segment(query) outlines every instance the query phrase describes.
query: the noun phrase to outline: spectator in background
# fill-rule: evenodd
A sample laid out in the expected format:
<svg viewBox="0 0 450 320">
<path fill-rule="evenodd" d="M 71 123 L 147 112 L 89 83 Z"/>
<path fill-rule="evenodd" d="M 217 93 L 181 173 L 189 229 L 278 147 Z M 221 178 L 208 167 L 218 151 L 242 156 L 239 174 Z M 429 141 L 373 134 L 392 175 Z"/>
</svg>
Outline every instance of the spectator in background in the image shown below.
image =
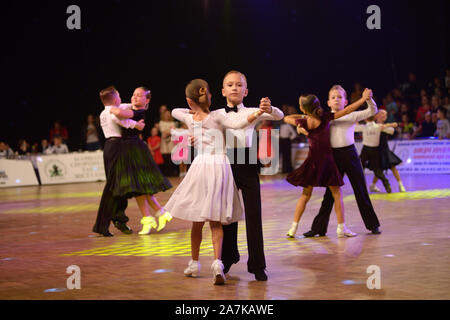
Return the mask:
<svg viewBox="0 0 450 320">
<path fill-rule="evenodd" d="M 99 150 L 101 147 L 100 136 L 99 132 L 101 131 L 99 122 L 95 118 L 91 113 L 87 117 L 87 123 L 83 125 L 81 135 L 82 133 L 82 150 L 92 151 Z"/>
<path fill-rule="evenodd" d="M 435 93 L 436 97 L 437 95 L 439 99 L 443 99 L 444 97 L 444 92 L 445 92 L 443 88 L 436 88 Z"/>
<path fill-rule="evenodd" d="M 413 113 L 411 109 L 406 102 L 402 102 L 400 105 L 400 114 L 402 115 L 406 113 L 408 115 L 408 119 L 415 119 L 414 113 Z"/>
<path fill-rule="evenodd" d="M 40 147 L 39 143 L 38 142 L 34 142 L 33 144 L 32 142 L 31 149 L 31 154 L 33 155 L 37 155 L 39 153 Z"/>
<path fill-rule="evenodd" d="M 159 108 L 159 116 L 158 120 L 155 124 L 155 126 L 161 133 L 161 129 L 159 127 L 159 122 L 163 119 L 163 115 L 167 110 L 168 112 L 168 108 L 167 105 L 161 105 Z"/>
<path fill-rule="evenodd" d="M 441 107 L 439 99 L 437 95 L 433 95 L 431 99 L 431 111 L 433 112 L 437 112 L 437 110 Z"/>
<path fill-rule="evenodd" d="M 422 96 L 421 100 L 422 104 L 419 108 L 416 115 L 416 121 L 417 125 L 420 125 L 424 119 L 425 114 L 430 111 L 431 107 L 427 96 Z"/>
<path fill-rule="evenodd" d="M 411 139 L 415 130 L 414 125 L 413 123 L 409 121 L 409 117 L 407 113 L 403 113 L 401 117 L 401 121 L 398 125 L 397 130 L 400 138 L 405 139 Z"/>
<path fill-rule="evenodd" d="M 358 82 L 354 84 L 354 88 L 350 96 L 350 103 L 352 103 L 356 101 L 361 98 L 363 90 L 360 83 Z"/>
<path fill-rule="evenodd" d="M 432 94 L 436 94 L 436 89 L 442 89 L 443 87 L 443 86 L 439 77 L 434 77 L 432 82 L 429 83 L 429 87 Z"/>
<path fill-rule="evenodd" d="M 438 137 L 440 139 L 450 139 L 450 123 L 448 119 L 446 119 L 445 114 L 446 113 L 444 108 L 439 108 L 437 112 L 438 121 L 437 122 L 437 127 L 436 131 L 434 135 Z"/>
<path fill-rule="evenodd" d="M 428 97 L 428 93 L 426 89 L 422 88 L 420 91 L 420 98 L 422 98 L 424 96 Z"/>
<path fill-rule="evenodd" d="M 69 150 L 66 144 L 63 143 L 62 137 L 58 136 L 55 136 L 54 139 L 54 144 L 51 148 L 51 153 L 54 154 L 60 154 L 69 153 Z"/>
<path fill-rule="evenodd" d="M 151 130 L 151 135 L 147 140 L 147 144 L 150 152 L 156 164 L 161 168 L 161 166 L 164 162 L 160 149 L 161 139 L 159 131 L 155 126 Z"/>
<path fill-rule="evenodd" d="M 442 104 L 444 109 L 446 109 L 446 117 L 450 119 L 450 98 L 449 96 L 445 96 L 443 99 L 443 100 Z"/>
<path fill-rule="evenodd" d="M 29 155 L 31 150 L 30 151 L 30 146 L 26 140 L 24 139 L 20 139 L 18 145 L 18 150 L 16 151 L 16 155 L 20 156 L 24 156 Z"/>
<path fill-rule="evenodd" d="M 436 126 L 432 121 L 432 117 L 431 112 L 427 112 L 424 117 L 424 122 L 423 120 L 421 124 L 418 124 L 418 129 L 414 132 L 413 137 L 422 138 L 432 137 L 433 136 L 435 131 L 436 131 Z"/>
<path fill-rule="evenodd" d="M 438 119 L 437 112 L 431 112 L 431 120 L 434 125 L 437 126 Z"/>
<path fill-rule="evenodd" d="M 404 96 L 409 105 L 413 107 L 414 109 L 418 107 L 420 101 L 419 98 L 419 89 L 420 87 L 416 78 L 416 75 L 412 72 L 411 71 L 408 75 L 408 81 L 403 84 L 402 84 L 401 88 Z"/>
<path fill-rule="evenodd" d="M 41 142 L 39 149 L 39 153 L 46 154 L 51 154 L 53 152 L 52 148 L 49 143 L 47 139 L 42 139 Z"/>
<path fill-rule="evenodd" d="M 398 88 L 394 88 L 392 92 L 393 98 L 397 103 L 397 105 L 399 105 L 404 101 L 404 97 L 400 89 Z"/>
<path fill-rule="evenodd" d="M 14 152 L 6 142 L 2 141 L 0 141 L 0 158 L 12 159 L 15 156 Z"/>
<path fill-rule="evenodd" d="M 386 110 L 388 114 L 388 117 L 386 123 L 390 123 L 398 121 L 397 120 L 397 115 L 399 110 L 396 102 L 395 102 L 391 93 L 388 93 L 386 96 Z"/>
<path fill-rule="evenodd" d="M 160 150 L 164 160 L 164 163 L 162 167 L 163 174 L 166 176 L 178 176 L 177 168 L 171 160 L 171 153 L 174 147 L 174 145 L 171 139 L 171 130 L 176 128 L 175 121 L 172 119 L 170 110 L 164 110 L 161 116 L 161 120 L 159 123 L 159 129 L 161 133 L 161 143 Z"/>
<path fill-rule="evenodd" d="M 53 126 L 50 130 L 50 139 L 51 143 L 54 143 L 54 138 L 58 136 L 62 138 L 63 143 L 66 143 L 68 140 L 68 132 L 66 128 L 62 126 L 59 120 L 55 120 Z"/>
</svg>

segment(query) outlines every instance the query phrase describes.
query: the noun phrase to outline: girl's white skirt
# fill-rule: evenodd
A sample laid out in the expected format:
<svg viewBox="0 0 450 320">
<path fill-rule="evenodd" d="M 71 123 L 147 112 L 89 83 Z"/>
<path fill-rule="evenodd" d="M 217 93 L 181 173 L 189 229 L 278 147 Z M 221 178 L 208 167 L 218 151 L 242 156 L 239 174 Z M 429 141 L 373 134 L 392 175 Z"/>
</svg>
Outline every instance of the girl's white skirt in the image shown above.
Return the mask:
<svg viewBox="0 0 450 320">
<path fill-rule="evenodd" d="M 231 167 L 226 154 L 199 154 L 192 163 L 186 175 L 169 200 L 164 207 L 174 217 L 181 219 L 195 222 L 216 221 L 226 225 L 244 218 L 244 210 L 242 197 L 242 193 L 238 190 L 234 181 Z"/>
</svg>

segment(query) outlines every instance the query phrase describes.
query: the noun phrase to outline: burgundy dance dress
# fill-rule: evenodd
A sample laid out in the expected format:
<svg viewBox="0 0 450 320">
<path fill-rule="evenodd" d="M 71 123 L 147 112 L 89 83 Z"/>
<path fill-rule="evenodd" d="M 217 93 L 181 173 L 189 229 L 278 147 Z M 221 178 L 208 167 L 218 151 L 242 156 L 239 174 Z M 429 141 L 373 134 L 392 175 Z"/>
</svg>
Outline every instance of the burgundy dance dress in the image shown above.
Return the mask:
<svg viewBox="0 0 450 320">
<path fill-rule="evenodd" d="M 324 112 L 321 118 L 321 123 L 316 129 L 307 129 L 307 119 L 296 119 L 297 126 L 299 124 L 308 131 L 309 151 L 307 158 L 301 166 L 290 173 L 287 177 L 287 181 L 293 185 L 305 187 L 311 186 L 315 187 L 342 186 L 344 183 L 341 175 L 335 163 L 330 142 L 330 121 L 334 119 L 334 114 L 329 112 Z"/>
</svg>

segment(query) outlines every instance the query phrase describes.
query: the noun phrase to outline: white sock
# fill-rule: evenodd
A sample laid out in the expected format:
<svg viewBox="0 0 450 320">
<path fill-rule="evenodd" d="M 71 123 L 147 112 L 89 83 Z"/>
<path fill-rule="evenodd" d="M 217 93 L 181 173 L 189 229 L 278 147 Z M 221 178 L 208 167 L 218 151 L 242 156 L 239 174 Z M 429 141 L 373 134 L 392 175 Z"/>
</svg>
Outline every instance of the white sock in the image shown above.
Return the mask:
<svg viewBox="0 0 450 320">
<path fill-rule="evenodd" d="M 345 227 L 345 223 L 341 223 L 343 224 L 338 224 L 338 228 L 341 229 L 343 229 Z"/>
</svg>

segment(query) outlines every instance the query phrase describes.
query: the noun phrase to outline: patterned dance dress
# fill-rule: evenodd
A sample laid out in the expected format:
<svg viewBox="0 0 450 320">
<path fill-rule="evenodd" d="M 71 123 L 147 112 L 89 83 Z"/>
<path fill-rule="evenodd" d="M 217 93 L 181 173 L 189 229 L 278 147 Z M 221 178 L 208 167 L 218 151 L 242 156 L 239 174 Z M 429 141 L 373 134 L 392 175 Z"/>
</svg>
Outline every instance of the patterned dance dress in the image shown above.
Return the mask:
<svg viewBox="0 0 450 320">
<path fill-rule="evenodd" d="M 129 198 L 147 194 L 152 195 L 161 191 L 165 191 L 173 187 L 166 177 L 163 176 L 158 166 L 155 162 L 147 146 L 139 137 L 140 130 L 134 129 L 128 129 L 122 128 L 122 136 L 120 145 L 119 156 L 116 164 L 113 169 L 112 176 L 113 181 L 111 189 L 114 196 L 125 196 Z M 133 110 L 134 113 L 133 120 L 138 121 L 145 118 L 145 109 Z"/>
</svg>

